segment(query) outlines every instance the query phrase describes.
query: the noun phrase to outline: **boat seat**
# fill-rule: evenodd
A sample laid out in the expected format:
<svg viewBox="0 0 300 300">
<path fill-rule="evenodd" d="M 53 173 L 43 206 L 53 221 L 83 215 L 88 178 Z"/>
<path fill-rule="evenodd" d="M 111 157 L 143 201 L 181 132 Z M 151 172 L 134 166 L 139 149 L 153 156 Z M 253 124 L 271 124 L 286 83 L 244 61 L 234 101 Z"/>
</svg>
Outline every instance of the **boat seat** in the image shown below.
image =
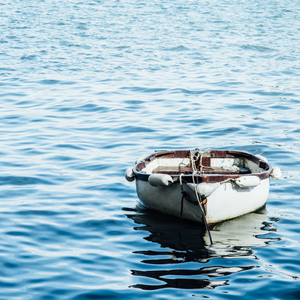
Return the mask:
<svg viewBox="0 0 300 300">
<path fill-rule="evenodd" d="M 171 175 L 188 174 L 192 174 L 193 172 L 192 167 L 180 166 L 159 166 L 152 171 L 152 174 L 166 174 Z M 252 173 L 248 170 L 238 171 L 240 170 L 235 171 L 223 169 L 224 168 L 214 167 L 204 167 L 203 169 L 203 173 L 206 174 L 225 174 L 223 175 L 230 174 L 249 174 Z"/>
</svg>

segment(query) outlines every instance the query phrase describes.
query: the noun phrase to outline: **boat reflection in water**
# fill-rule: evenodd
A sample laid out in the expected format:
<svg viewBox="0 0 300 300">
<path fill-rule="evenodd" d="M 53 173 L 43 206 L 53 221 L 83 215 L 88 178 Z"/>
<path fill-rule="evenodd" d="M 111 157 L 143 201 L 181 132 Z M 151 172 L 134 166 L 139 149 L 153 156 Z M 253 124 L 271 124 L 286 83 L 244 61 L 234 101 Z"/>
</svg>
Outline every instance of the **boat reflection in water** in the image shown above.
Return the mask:
<svg viewBox="0 0 300 300">
<path fill-rule="evenodd" d="M 162 248 L 151 250 L 140 250 L 133 252 L 148 257 L 141 262 L 152 266 L 147 267 L 143 270 L 132 270 L 132 275 L 142 277 L 140 284 L 133 285 L 132 287 L 148 290 L 154 290 L 164 288 L 199 289 L 210 289 L 215 287 L 229 284 L 228 276 L 224 281 L 222 277 L 235 273 L 254 269 L 259 267 L 255 256 L 255 252 L 252 248 L 266 246 L 272 239 L 270 232 L 276 231 L 271 222 L 269 221 L 265 210 L 248 214 L 238 218 L 218 224 L 211 230 L 213 245 L 210 246 L 209 238 L 204 228 L 197 224 L 188 222 L 152 211 L 146 211 L 136 210 L 131 214 L 126 215 L 139 225 L 133 229 L 147 232 L 146 240 L 159 244 Z M 240 259 L 244 258 L 251 259 L 252 265 L 246 265 L 244 260 L 239 267 Z M 218 265 L 214 265 L 211 259 L 224 258 L 221 262 L 218 259 Z M 232 258 L 236 259 L 232 265 Z M 203 263 L 207 264 L 203 268 Z M 158 279 L 160 282 L 156 284 Z"/>
</svg>

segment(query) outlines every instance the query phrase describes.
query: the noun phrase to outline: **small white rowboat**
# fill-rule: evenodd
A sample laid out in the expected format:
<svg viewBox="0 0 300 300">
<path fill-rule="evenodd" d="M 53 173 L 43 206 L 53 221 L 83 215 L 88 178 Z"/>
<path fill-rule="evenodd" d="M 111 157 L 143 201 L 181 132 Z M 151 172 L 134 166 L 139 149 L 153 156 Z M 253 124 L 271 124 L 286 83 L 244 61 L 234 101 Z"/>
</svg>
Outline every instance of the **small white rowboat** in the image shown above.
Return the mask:
<svg viewBox="0 0 300 300">
<path fill-rule="evenodd" d="M 142 205 L 148 208 L 184 219 L 210 225 L 255 211 L 264 206 L 267 200 L 269 192 L 269 178 L 271 177 L 276 180 L 280 178 L 281 172 L 279 168 L 272 168 L 264 157 L 250 154 L 246 152 L 226 150 L 213 150 L 209 149 L 205 151 L 196 150 L 180 150 L 157 152 L 137 161 L 133 169 L 127 169 L 125 176 L 128 181 L 136 181 L 136 187 L 138 196 Z"/>
</svg>

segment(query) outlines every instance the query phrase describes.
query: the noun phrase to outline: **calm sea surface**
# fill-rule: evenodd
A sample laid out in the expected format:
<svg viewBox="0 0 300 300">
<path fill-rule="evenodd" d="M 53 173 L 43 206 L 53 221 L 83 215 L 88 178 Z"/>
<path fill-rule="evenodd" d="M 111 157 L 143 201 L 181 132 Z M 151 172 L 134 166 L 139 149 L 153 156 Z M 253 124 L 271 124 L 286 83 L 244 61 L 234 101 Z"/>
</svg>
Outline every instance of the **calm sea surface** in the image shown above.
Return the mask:
<svg viewBox="0 0 300 300">
<path fill-rule="evenodd" d="M 152 1 L 116 0 L 2 0 L 0 6 L 0 299 L 31 300 L 50 299 L 174 299 L 300 299 L 300 28 L 300 2 L 286 0 L 212 1 L 178 0 Z M 135 185 L 124 180 L 124 172 L 138 157 L 163 149 L 190 149 L 194 147 L 243 150 L 266 157 L 272 165 L 282 169 L 282 180 L 272 181 L 266 209 L 220 225 L 212 234 L 215 244 L 207 247 L 207 234 L 199 225 L 182 222 L 156 213 L 137 210 Z"/>
</svg>

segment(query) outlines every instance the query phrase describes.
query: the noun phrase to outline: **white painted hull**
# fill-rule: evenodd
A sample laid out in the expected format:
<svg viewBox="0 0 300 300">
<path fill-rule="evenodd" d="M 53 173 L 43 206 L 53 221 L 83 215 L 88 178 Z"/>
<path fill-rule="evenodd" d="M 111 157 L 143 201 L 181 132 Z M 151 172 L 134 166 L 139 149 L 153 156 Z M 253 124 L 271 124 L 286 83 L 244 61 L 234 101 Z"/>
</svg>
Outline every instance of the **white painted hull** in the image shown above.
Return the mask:
<svg viewBox="0 0 300 300">
<path fill-rule="evenodd" d="M 137 193 L 141 204 L 146 207 L 160 212 L 184 219 L 200 223 L 215 224 L 225 220 L 229 220 L 258 210 L 265 205 L 268 197 L 270 176 L 274 179 L 279 179 L 281 173 L 278 168 L 272 169 L 265 158 L 253 155 L 246 152 L 226 150 L 215 150 L 203 151 L 197 150 L 178 150 L 161 152 L 152 154 L 138 161 L 133 169 L 127 169 L 125 176 L 128 181 L 136 180 Z"/>
<path fill-rule="evenodd" d="M 242 188 L 234 183 L 230 182 L 225 183 L 219 186 L 207 199 L 206 219 L 208 224 L 214 224 L 226 220 L 232 219 L 237 217 L 257 210 L 264 206 L 267 200 L 269 192 L 269 178 L 265 178 L 257 187 Z M 167 187 L 154 187 L 148 182 L 140 180 L 136 180 L 137 193 L 142 205 L 146 207 L 160 212 L 191 221 L 203 223 L 203 218 L 202 211 L 200 207 L 187 201 L 183 201 L 183 208 L 181 214 L 181 205 L 182 197 L 180 184 L 176 183 Z M 183 188 L 192 200 L 197 201 L 195 191 L 188 187 Z"/>
</svg>

